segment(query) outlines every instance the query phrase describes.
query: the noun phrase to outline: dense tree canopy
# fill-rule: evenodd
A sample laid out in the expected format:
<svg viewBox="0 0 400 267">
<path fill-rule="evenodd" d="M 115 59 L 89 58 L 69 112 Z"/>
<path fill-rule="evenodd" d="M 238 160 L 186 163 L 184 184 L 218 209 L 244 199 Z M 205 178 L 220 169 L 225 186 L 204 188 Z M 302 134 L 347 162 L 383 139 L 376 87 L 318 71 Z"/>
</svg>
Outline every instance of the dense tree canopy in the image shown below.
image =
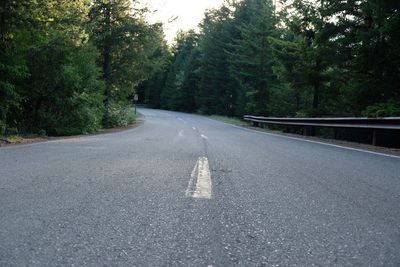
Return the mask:
<svg viewBox="0 0 400 267">
<path fill-rule="evenodd" d="M 166 47 L 161 24 L 148 24 L 145 18 L 146 10 L 137 8 L 134 2 L 126 0 L 78 0 L 74 1 L 62 0 L 26 0 L 16 1 L 6 0 L 1 2 L 0 11 L 1 30 L 0 35 L 0 124 L 3 134 L 17 131 L 61 135 L 94 132 L 104 126 L 126 125 L 132 118 L 129 104 L 138 84 L 160 69 L 163 64 L 157 51 Z"/>
<path fill-rule="evenodd" d="M 173 45 L 168 46 L 164 38 L 163 25 L 147 23 L 147 9 L 140 8 L 137 0 L 3 0 L 0 5 L 0 135 L 16 131 L 57 135 L 94 132 L 101 128 L 127 124 L 131 119 L 130 105 L 134 94 L 138 92 L 143 102 L 154 107 L 191 112 L 240 116 L 246 113 L 271 116 L 400 116 L 400 2 L 395 0 L 226 0 L 219 8 L 208 10 L 199 26 L 199 31 L 179 32 Z"/>
<path fill-rule="evenodd" d="M 152 92 L 159 92 L 159 96 L 152 96 L 147 103 L 159 107 L 181 110 L 227 115 L 242 115 L 246 113 L 275 116 L 400 116 L 400 71 L 399 67 L 400 5 L 399 1 L 373 0 L 348 0 L 344 1 L 324 0 L 252 0 L 230 1 L 226 0 L 221 7 L 207 12 L 200 26 L 200 32 L 191 44 L 183 49 L 173 49 L 172 63 L 165 69 L 168 77 L 165 82 L 153 84 Z M 166 103 L 179 97 L 179 101 L 169 104 L 153 103 L 151 99 L 160 99 Z M 184 43 L 181 32 L 177 38 L 175 46 L 179 47 Z M 182 91 L 184 84 L 191 86 Z"/>
</svg>

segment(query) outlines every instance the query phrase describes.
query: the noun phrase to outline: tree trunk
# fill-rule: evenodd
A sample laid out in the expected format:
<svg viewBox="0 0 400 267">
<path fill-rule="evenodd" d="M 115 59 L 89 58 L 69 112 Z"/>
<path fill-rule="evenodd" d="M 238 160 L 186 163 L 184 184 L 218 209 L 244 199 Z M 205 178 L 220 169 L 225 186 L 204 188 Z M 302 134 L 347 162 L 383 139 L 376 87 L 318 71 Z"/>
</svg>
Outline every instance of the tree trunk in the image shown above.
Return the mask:
<svg viewBox="0 0 400 267">
<path fill-rule="evenodd" d="M 313 96 L 313 117 L 318 117 L 319 115 L 319 99 L 320 85 L 319 81 L 316 81 L 315 85 L 314 83 Z"/>
<path fill-rule="evenodd" d="M 111 53 L 111 49 L 110 36 L 106 36 L 108 37 L 104 40 L 103 57 L 103 76 L 105 83 L 105 98 L 104 102 L 105 108 L 105 126 L 107 129 L 110 125 L 109 117 L 109 113 L 111 93 L 111 64 L 112 60 Z M 105 9 L 106 22 L 107 26 L 106 27 L 108 31 L 111 31 L 111 13 L 110 8 L 108 5 Z"/>
<path fill-rule="evenodd" d="M 320 97 L 321 77 L 321 63 L 320 59 L 316 59 L 316 70 L 315 68 L 316 75 L 314 76 L 313 87 L 313 98 L 312 115 L 313 117 L 317 117 L 320 116 L 319 105 L 320 107 Z"/>
<path fill-rule="evenodd" d="M 0 126 L 0 136 L 5 136 L 6 132 L 6 127 L 7 113 L 5 108 L 4 107 L 0 107 L 0 120 L 2 123 Z"/>
</svg>

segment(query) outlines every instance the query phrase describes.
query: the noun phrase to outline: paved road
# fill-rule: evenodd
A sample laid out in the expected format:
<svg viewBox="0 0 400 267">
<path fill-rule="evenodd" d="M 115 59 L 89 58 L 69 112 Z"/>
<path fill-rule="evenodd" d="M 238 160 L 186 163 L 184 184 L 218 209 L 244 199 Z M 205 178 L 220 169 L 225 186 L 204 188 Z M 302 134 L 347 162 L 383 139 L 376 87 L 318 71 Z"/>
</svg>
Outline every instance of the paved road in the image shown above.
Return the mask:
<svg viewBox="0 0 400 267">
<path fill-rule="evenodd" d="M 172 112 L 142 109 L 147 121 L 140 127 L 119 133 L 68 139 L 28 145 L 0 148 L 0 266 L 276 266 L 400 266 L 400 158 L 390 157 L 275 136 L 235 127 L 198 116 Z"/>
</svg>

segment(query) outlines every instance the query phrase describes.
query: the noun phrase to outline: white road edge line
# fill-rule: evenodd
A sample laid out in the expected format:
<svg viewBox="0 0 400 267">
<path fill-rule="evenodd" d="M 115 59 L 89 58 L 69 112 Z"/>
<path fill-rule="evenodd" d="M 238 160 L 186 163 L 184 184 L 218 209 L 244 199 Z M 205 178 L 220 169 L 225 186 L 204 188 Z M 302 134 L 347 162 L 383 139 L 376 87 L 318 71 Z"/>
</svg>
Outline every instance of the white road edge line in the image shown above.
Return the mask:
<svg viewBox="0 0 400 267">
<path fill-rule="evenodd" d="M 197 161 L 195 166 L 191 174 L 191 179 L 190 179 L 188 187 L 186 191 L 186 196 L 195 198 L 204 199 L 212 199 L 212 186 L 211 173 L 209 167 L 209 162 L 207 157 L 200 157 Z M 193 184 L 196 177 L 197 179 L 195 189 Z"/>
<path fill-rule="evenodd" d="M 248 131 L 277 137 L 290 139 L 300 141 L 317 144 L 334 147 L 349 150 L 360 152 L 362 152 L 376 155 L 400 159 L 400 156 L 399 156 L 377 152 L 366 150 L 354 148 L 338 145 L 321 142 L 317 141 L 304 139 L 300 138 L 287 136 L 276 134 L 264 132 L 234 125 L 222 122 L 223 123 L 232 126 L 232 127 Z"/>
</svg>

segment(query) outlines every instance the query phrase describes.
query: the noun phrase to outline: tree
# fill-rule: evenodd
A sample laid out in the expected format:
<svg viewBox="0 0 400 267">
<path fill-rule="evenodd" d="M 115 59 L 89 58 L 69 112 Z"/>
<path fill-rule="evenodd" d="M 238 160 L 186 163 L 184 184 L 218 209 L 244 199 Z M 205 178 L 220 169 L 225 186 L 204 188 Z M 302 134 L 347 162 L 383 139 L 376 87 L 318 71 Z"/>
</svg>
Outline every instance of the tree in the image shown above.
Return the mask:
<svg viewBox="0 0 400 267">
<path fill-rule="evenodd" d="M 6 135 L 7 124 L 13 123 L 12 126 L 16 126 L 8 116 L 10 110 L 15 110 L 19 109 L 22 99 L 19 83 L 28 76 L 28 72 L 25 60 L 23 56 L 26 44 L 23 40 L 23 31 L 18 29 L 27 25 L 27 17 L 29 17 L 29 8 L 31 4 L 29 1 L 19 1 L 3 0 L 0 5 L 0 135 Z"/>
<path fill-rule="evenodd" d="M 161 94 L 162 102 L 162 107 L 182 111 L 195 111 L 196 107 L 195 100 L 196 78 L 194 74 L 195 70 L 195 63 L 196 57 L 194 52 L 197 48 L 197 35 L 193 30 L 188 32 L 179 32 L 176 38 L 176 42 L 173 48 L 173 59 L 166 79 L 165 86 Z"/>
<path fill-rule="evenodd" d="M 149 57 L 150 63 L 153 62 L 152 68 L 148 69 L 148 78 L 141 83 L 138 87 L 137 91 L 139 95 L 139 100 L 143 103 L 151 106 L 155 108 L 161 108 L 161 94 L 165 86 L 166 81 L 169 70 L 171 66 L 172 55 L 169 47 L 164 38 L 164 34 L 161 27 L 159 31 L 155 31 L 156 35 L 155 36 L 156 38 L 150 44 L 156 46 L 149 51 L 153 51 L 152 55 Z"/>
<path fill-rule="evenodd" d="M 271 1 L 257 0 L 248 0 L 242 2 L 235 12 L 240 13 L 244 13 L 247 15 L 244 20 L 238 21 L 238 26 L 239 36 L 234 39 L 230 56 L 231 69 L 233 76 L 238 82 L 247 99 L 246 108 L 247 113 L 259 115 L 268 115 L 271 111 L 268 106 L 272 87 L 275 82 L 275 77 L 272 70 L 273 58 L 270 46 L 268 42 L 268 37 L 273 36 L 275 29 L 275 22 L 273 17 L 274 9 Z"/>
<path fill-rule="evenodd" d="M 236 81 L 231 77 L 229 69 L 230 64 L 228 51 L 232 43 L 233 39 L 234 28 L 232 22 L 234 8 L 230 2 L 224 2 L 224 4 L 218 9 L 208 11 L 201 25 L 201 31 L 199 43 L 200 58 L 199 79 L 199 87 L 196 99 L 196 102 L 199 107 L 200 112 L 208 114 L 235 115 L 236 106 Z"/>
<path fill-rule="evenodd" d="M 120 0 L 95 0 L 91 8 L 90 15 L 90 27 L 91 37 L 101 54 L 100 60 L 103 71 L 103 77 L 106 85 L 105 96 L 105 125 L 108 127 L 116 125 L 110 120 L 112 111 L 118 112 L 119 108 L 125 110 L 138 85 L 144 80 L 150 77 L 156 64 L 152 59 L 155 51 L 161 45 L 160 33 L 162 33 L 160 24 L 150 25 L 145 21 L 146 9 L 140 9 L 133 7 L 138 1 Z"/>
<path fill-rule="evenodd" d="M 72 134 L 94 132 L 101 128 L 101 122 L 103 114 L 101 103 L 102 99 L 103 85 L 99 77 L 100 73 L 95 61 L 97 52 L 88 39 L 86 30 L 84 26 L 87 20 L 89 5 L 88 1 L 83 0 L 79 1 L 40 1 L 31 8 L 35 13 L 32 19 L 29 38 L 30 46 L 25 56 L 29 72 L 29 77 L 23 85 L 23 93 L 24 97 L 23 112 L 18 119 L 22 123 L 22 127 L 25 131 L 34 132 L 43 131 L 52 135 L 67 135 Z"/>
<path fill-rule="evenodd" d="M 102 85 L 98 78 L 99 73 L 95 63 L 96 52 L 89 42 L 84 26 L 87 18 L 90 2 L 85 0 L 75 1 L 34 1 L 25 0 L 21 1 L 3 1 L 1 11 L 1 44 L 2 48 L 0 53 L 1 60 L 0 69 L 1 74 L 0 106 L 3 120 L 9 125 L 25 132 L 34 132 L 45 131 L 53 135 L 78 133 L 95 131 L 100 128 L 102 115 L 101 106 L 101 99 Z"/>
<path fill-rule="evenodd" d="M 341 70 L 341 75 L 345 77 L 342 92 L 347 105 L 352 113 L 359 115 L 363 112 L 367 115 L 374 115 L 367 112 L 369 105 L 373 111 L 375 104 L 381 108 L 387 106 L 387 114 L 395 114 L 388 111 L 397 109 L 389 108 L 400 101 L 400 71 L 398 67 L 400 62 L 399 38 L 400 6 L 399 2 L 393 0 L 387 1 L 375 0 L 349 1 L 341 2 L 326 0 L 326 10 L 327 16 L 336 18 L 331 28 L 334 28 L 331 45 L 337 46 L 339 62 L 335 65 Z"/>
<path fill-rule="evenodd" d="M 270 38 L 270 42 L 274 48 L 274 54 L 278 62 L 275 68 L 276 75 L 281 78 L 281 82 L 286 83 L 295 88 L 297 107 L 300 109 L 301 95 L 303 95 L 305 106 L 303 110 L 299 110 L 299 115 L 312 116 L 320 116 L 327 113 L 326 107 L 328 99 L 327 94 L 327 83 L 332 65 L 332 57 L 335 54 L 334 47 L 330 45 L 330 27 L 329 18 L 326 17 L 326 8 L 324 4 L 324 0 L 318 1 L 306 1 L 294 0 L 286 4 L 287 1 L 282 1 L 283 8 L 281 14 L 281 23 L 285 28 L 280 40 L 276 38 Z M 306 100 L 309 94 L 310 100 Z"/>
</svg>

